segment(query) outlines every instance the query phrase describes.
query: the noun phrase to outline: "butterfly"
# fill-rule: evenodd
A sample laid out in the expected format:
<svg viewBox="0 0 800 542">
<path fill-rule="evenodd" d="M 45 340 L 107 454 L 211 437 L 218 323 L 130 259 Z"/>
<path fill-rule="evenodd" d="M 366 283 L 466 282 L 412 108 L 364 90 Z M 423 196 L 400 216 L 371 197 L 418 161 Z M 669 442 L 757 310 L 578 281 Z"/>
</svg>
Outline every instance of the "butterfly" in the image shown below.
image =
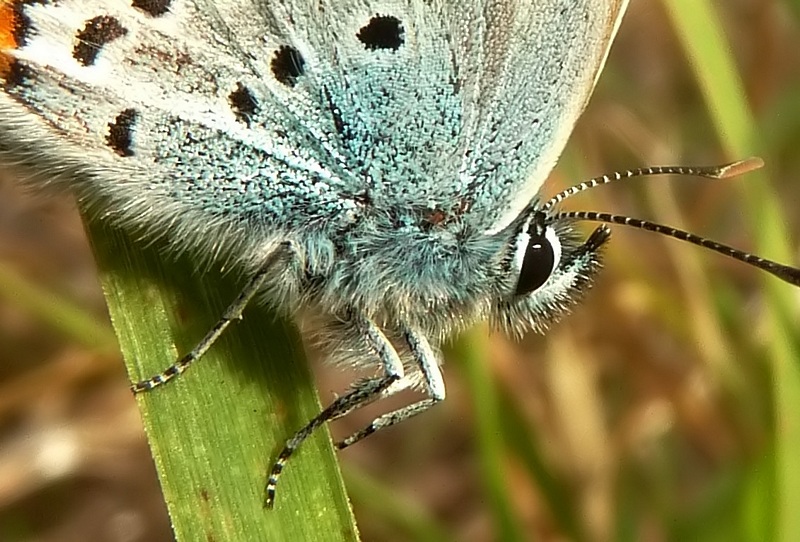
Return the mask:
<svg viewBox="0 0 800 542">
<path fill-rule="evenodd" d="M 94 213 L 117 225 L 164 239 L 174 252 L 231 264 L 249 279 L 219 323 L 197 346 L 164 372 L 133 384 L 136 393 L 159 387 L 185 371 L 255 298 L 290 316 L 302 308 L 331 322 L 330 358 L 375 373 L 359 381 L 289 439 L 271 469 L 265 489 L 267 507 L 274 504 L 278 478 L 290 456 L 318 426 L 408 388 L 422 391 L 426 398 L 386 414 L 337 444 L 340 448 L 425 411 L 445 399 L 439 348 L 446 338 L 482 319 L 513 335 L 544 330 L 578 302 L 598 273 L 610 229 L 602 224 L 584 239 L 573 227 L 579 219 L 628 224 L 682 238 L 748 262 L 799 285 L 799 271 L 660 225 L 605 214 L 558 211 L 558 204 L 575 193 L 608 182 L 642 174 L 677 173 L 725 177 L 758 165 L 751 160 L 714 168 L 646 168 L 591 180 L 544 201 L 540 193 L 594 87 L 626 8 L 627 1 L 438 0 L 305 2 L 149 0 L 28 2 L 5 0 L 1 10 L 0 161 L 24 171 L 30 185 L 67 188 Z"/>
</svg>

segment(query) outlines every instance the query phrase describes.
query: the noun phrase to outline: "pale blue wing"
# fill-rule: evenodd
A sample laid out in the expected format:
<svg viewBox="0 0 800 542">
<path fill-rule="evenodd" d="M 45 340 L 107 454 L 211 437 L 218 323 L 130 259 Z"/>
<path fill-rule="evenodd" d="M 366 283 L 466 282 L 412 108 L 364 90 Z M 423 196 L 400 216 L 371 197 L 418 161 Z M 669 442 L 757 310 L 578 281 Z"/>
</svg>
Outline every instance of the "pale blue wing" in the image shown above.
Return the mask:
<svg viewBox="0 0 800 542">
<path fill-rule="evenodd" d="M 20 47 L 3 53 L 12 59 L 0 96 L 0 151 L 4 161 L 21 163 L 38 176 L 67 180 L 85 199 L 111 201 L 110 209 L 132 220 L 203 232 L 240 241 L 256 232 L 267 236 L 315 227 L 328 233 L 343 230 L 369 214 L 394 215 L 399 226 L 418 215 L 408 209 L 419 209 L 434 222 L 454 215 L 482 229 L 500 228 L 535 194 L 556 160 L 594 84 L 624 6 L 624 1 L 571 0 L 399 1 L 264 2 L 183 0 L 142 2 L 112 1 L 62 0 L 56 3 L 14 3 L 21 23 L 14 33 Z"/>
</svg>

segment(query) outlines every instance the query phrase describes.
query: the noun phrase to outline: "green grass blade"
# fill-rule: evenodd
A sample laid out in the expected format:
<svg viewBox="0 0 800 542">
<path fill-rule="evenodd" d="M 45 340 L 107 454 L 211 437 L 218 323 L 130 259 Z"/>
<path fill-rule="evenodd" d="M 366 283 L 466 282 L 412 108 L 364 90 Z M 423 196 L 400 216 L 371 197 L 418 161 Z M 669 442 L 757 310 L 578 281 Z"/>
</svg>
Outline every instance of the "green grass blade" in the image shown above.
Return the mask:
<svg viewBox="0 0 800 542">
<path fill-rule="evenodd" d="M 730 157 L 742 157 L 759 152 L 757 124 L 748 104 L 742 83 L 731 54 L 731 48 L 721 30 L 724 26 L 709 0 L 669 0 L 664 2 L 693 68 L 721 143 Z M 800 350 L 795 338 L 796 326 L 789 287 L 770 277 L 765 277 L 767 304 L 763 314 L 772 337 L 767 346 L 773 365 L 775 389 L 776 441 L 776 485 L 778 493 L 774 518 L 763 518 L 763 530 L 777 525 L 777 540 L 800 540 L 800 516 L 795 512 L 800 503 L 800 464 L 796 459 L 800 444 L 800 419 L 796 414 L 800 401 Z M 748 204 L 747 215 L 751 230 L 755 231 L 760 253 L 788 262 L 791 252 L 782 212 L 766 173 L 761 172 L 748 177 L 747 182 L 737 183 L 743 191 L 743 200 Z M 762 535 L 772 534 L 762 531 Z"/>
<path fill-rule="evenodd" d="M 500 418 L 500 404 L 497 395 L 497 387 L 492 377 L 488 362 L 488 340 L 486 327 L 479 327 L 461 336 L 454 349 L 456 356 L 459 361 L 472 398 L 475 418 L 475 432 L 478 443 L 481 476 L 484 486 L 486 501 L 491 510 L 498 540 L 510 542 L 530 539 L 524 532 L 519 516 L 513 506 L 509 493 L 505 470 L 503 428 Z"/>
<path fill-rule="evenodd" d="M 0 298 L 6 299 L 12 304 L 25 310 L 67 338 L 90 349 L 104 351 L 115 348 L 115 339 L 106 322 L 100 322 L 86 310 L 61 296 L 47 290 L 39 284 L 32 283 L 14 271 L 10 266 L 0 263 Z"/>
<path fill-rule="evenodd" d="M 587 539 L 578 517 L 578 504 L 566 488 L 564 482 L 555 475 L 543 451 L 536 430 L 527 423 L 523 416 L 518 404 L 510 400 L 506 393 L 502 393 L 499 399 L 500 415 L 499 415 L 506 446 L 513 452 L 528 476 L 534 483 L 557 523 L 568 540 L 578 542 Z"/>
<path fill-rule="evenodd" d="M 363 517 L 369 516 L 371 522 L 378 523 L 382 526 L 384 531 L 392 533 L 394 539 L 411 540 L 418 542 L 448 542 L 457 539 L 454 533 L 450 532 L 431 516 L 431 512 L 415 501 L 410 500 L 399 494 L 393 489 L 358 469 L 345 466 L 344 474 L 353 502 L 363 513 Z"/>
<path fill-rule="evenodd" d="M 280 482 L 275 510 L 261 508 L 266 470 L 285 439 L 321 409 L 296 331 L 261 307 L 249 307 L 242 322 L 233 325 L 206 356 L 181 377 L 162 388 L 137 396 L 177 540 L 182 541 L 351 541 L 359 538 L 327 430 L 318 431 L 289 463 Z M 143 250 L 118 231 L 90 222 L 87 228 L 95 252 L 112 319 L 129 372 L 133 379 L 152 375 L 169 365 L 181 353 L 187 351 L 215 322 L 241 286 L 234 278 L 199 272 L 189 259 L 166 260 L 154 246 Z"/>
</svg>

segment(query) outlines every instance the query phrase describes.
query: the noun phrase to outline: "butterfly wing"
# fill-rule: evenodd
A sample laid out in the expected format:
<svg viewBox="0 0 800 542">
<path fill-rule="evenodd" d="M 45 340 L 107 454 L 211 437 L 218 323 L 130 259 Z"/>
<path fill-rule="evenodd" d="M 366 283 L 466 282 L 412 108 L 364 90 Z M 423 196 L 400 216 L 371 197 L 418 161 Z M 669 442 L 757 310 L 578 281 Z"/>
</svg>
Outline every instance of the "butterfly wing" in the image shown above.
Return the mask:
<svg viewBox="0 0 800 542">
<path fill-rule="evenodd" d="M 388 1 L 293 2 L 182 0 L 115 1 L 65 0 L 44 3 L 6 0 L 0 6 L 0 76 L 0 159 L 25 166 L 35 177 L 64 181 L 82 197 L 108 214 L 170 230 L 176 239 L 244 242 L 315 226 L 328 231 L 347 227 L 365 207 L 384 214 L 411 207 L 434 209 L 470 208 L 469 219 L 480 229 L 502 228 L 534 195 L 553 165 L 592 89 L 626 2 L 578 0 Z"/>
<path fill-rule="evenodd" d="M 260 47 L 251 52 L 243 50 L 236 31 L 235 7 L 248 4 L 237 2 L 205 2 L 141 2 L 66 0 L 57 3 L 3 2 L 0 14 L 0 83 L 0 160 L 19 167 L 33 180 L 66 185 L 102 213 L 156 231 L 170 231 L 171 238 L 190 244 L 242 243 L 254 238 L 260 242 L 315 223 L 347 222 L 352 204 L 347 189 L 355 185 L 326 133 L 335 133 L 332 117 L 320 118 L 316 96 L 312 100 L 307 88 L 296 89 L 296 79 L 302 72 L 283 40 L 276 38 L 278 28 L 266 7 L 258 19 L 262 26 Z"/>
<path fill-rule="evenodd" d="M 308 2 L 271 3 L 269 18 L 274 38 L 296 50 L 305 62 L 305 72 L 297 87 L 307 89 L 310 100 L 318 99 L 317 118 L 328 127 L 332 118 L 335 134 L 326 134 L 356 186 L 363 188 L 366 198 L 376 210 L 402 215 L 401 209 L 419 208 L 445 212 L 470 208 L 469 219 L 476 228 L 499 231 L 532 199 L 554 165 L 597 80 L 628 1 L 566 0 L 535 2 L 528 0 L 494 0 L 368 1 L 337 2 L 335 9 Z M 236 36 L 246 50 L 256 50 L 262 37 L 260 3 L 251 3 L 222 18 L 246 21 Z"/>
<path fill-rule="evenodd" d="M 466 148 L 459 171 L 467 184 L 476 225 L 496 232 L 508 225 L 535 196 L 560 155 L 579 116 L 586 104 L 602 69 L 612 41 L 627 5 L 627 1 L 572 0 L 541 2 L 518 1 L 486 2 L 480 18 L 465 29 L 468 33 L 460 53 L 462 60 L 461 72 L 471 75 L 466 78 L 463 144 Z"/>
</svg>

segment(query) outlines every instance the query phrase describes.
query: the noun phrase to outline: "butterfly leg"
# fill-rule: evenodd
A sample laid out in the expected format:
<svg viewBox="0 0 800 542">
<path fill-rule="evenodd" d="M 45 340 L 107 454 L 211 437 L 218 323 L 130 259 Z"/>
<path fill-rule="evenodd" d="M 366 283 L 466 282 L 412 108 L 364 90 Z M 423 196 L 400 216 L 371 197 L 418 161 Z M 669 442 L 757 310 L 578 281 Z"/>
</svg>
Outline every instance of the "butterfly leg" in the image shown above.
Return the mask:
<svg viewBox="0 0 800 542">
<path fill-rule="evenodd" d="M 339 397 L 306 425 L 294 434 L 286 443 L 272 466 L 265 488 L 265 507 L 272 508 L 274 504 L 276 487 L 280 475 L 289 459 L 301 444 L 318 428 L 324 424 L 342 417 L 380 398 L 391 395 L 407 387 L 409 383 L 404 378 L 404 370 L 401 359 L 390 342 L 378 326 L 364 316 L 356 315 L 353 322 L 362 338 L 380 361 L 384 374 L 380 377 L 362 380 L 347 393 Z"/>
<path fill-rule="evenodd" d="M 168 382 L 184 372 L 197 360 L 205 354 L 233 321 L 241 319 L 244 310 L 250 302 L 261 289 L 272 267 L 279 258 L 284 257 L 291 249 L 290 243 L 284 243 L 273 251 L 264 263 L 250 279 L 237 297 L 225 311 L 218 321 L 193 349 L 164 370 L 158 374 L 132 384 L 131 389 L 135 394 L 151 390 Z"/>
<path fill-rule="evenodd" d="M 445 387 L 437 357 L 426 338 L 418 333 L 407 331 L 405 337 L 413 356 L 424 379 L 424 383 L 428 398 L 383 415 L 372 421 L 368 426 L 337 443 L 336 447 L 341 450 L 382 429 L 401 422 L 425 411 L 439 402 L 445 399 Z"/>
</svg>

